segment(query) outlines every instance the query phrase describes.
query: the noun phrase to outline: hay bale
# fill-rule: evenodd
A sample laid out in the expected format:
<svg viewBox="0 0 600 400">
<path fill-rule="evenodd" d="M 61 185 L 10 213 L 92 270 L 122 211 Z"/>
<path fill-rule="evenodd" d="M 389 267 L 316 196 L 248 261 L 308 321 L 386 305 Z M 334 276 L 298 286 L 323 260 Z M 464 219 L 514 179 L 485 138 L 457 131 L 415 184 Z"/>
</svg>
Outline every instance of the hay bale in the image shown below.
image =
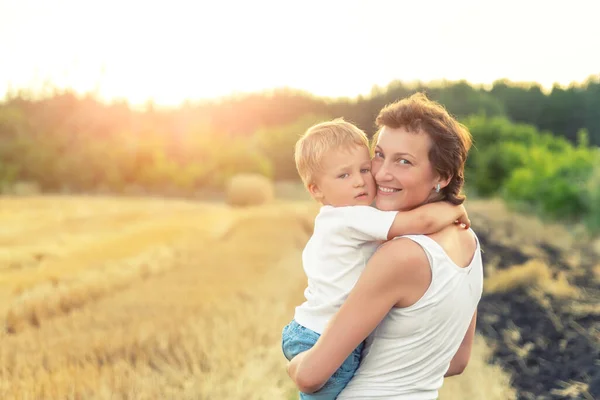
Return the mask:
<svg viewBox="0 0 600 400">
<path fill-rule="evenodd" d="M 274 197 L 274 187 L 271 181 L 267 178 L 261 175 L 255 174 L 241 174 L 233 177 L 228 183 L 226 201 L 229 205 L 236 206 L 248 206 L 265 204 L 272 201 Z"/>
<path fill-rule="evenodd" d="M 36 182 L 21 181 L 15 183 L 10 191 L 12 195 L 21 196 L 32 196 L 41 194 L 41 189 L 40 185 Z"/>
</svg>

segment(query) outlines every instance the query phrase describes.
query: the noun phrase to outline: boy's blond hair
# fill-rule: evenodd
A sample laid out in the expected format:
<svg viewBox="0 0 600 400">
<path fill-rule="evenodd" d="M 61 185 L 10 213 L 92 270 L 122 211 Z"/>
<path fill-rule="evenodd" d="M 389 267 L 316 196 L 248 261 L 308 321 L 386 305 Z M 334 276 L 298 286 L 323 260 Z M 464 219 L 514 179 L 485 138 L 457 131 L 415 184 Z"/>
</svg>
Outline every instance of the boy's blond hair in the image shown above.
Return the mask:
<svg viewBox="0 0 600 400">
<path fill-rule="evenodd" d="M 314 182 L 316 174 L 320 171 L 322 159 L 326 152 L 332 149 L 350 149 L 355 146 L 364 146 L 369 148 L 369 142 L 365 133 L 360 129 L 351 123 L 344 121 L 341 117 L 333 120 L 319 123 L 310 127 L 298 141 L 295 146 L 295 157 L 296 167 L 305 187 Z"/>
</svg>

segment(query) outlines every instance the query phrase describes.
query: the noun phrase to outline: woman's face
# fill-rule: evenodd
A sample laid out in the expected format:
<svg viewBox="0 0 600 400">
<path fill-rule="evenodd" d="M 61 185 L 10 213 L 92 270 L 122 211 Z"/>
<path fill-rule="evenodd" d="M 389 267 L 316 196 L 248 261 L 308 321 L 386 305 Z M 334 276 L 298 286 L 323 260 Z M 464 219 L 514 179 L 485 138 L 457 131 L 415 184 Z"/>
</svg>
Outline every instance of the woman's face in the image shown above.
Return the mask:
<svg viewBox="0 0 600 400">
<path fill-rule="evenodd" d="M 435 195 L 435 187 L 438 182 L 445 186 L 434 171 L 428 155 L 432 144 L 430 136 L 422 131 L 417 133 L 409 132 L 404 128 L 391 128 L 385 127 L 380 131 L 372 164 L 372 172 L 377 185 L 377 192 L 375 202 L 377 208 L 381 210 L 390 210 L 407 211 L 422 205 Z"/>
</svg>

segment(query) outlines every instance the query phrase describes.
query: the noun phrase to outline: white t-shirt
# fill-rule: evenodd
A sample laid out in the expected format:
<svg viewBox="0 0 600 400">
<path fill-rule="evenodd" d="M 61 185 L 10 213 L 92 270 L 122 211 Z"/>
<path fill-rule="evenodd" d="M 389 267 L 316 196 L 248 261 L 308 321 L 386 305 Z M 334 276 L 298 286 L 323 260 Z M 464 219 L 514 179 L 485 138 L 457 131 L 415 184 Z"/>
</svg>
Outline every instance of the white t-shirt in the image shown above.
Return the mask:
<svg viewBox="0 0 600 400">
<path fill-rule="evenodd" d="M 387 240 L 388 233 L 397 214 L 397 211 L 382 211 L 369 206 L 356 206 L 336 207 L 324 205 L 315 219 L 314 231 L 303 252 L 303 267 L 308 279 L 308 285 L 304 293 L 306 301 L 296 308 L 294 319 L 303 326 L 321 334 L 331 318 L 341 306 L 358 279 L 368 261 L 382 241 Z"/>
</svg>

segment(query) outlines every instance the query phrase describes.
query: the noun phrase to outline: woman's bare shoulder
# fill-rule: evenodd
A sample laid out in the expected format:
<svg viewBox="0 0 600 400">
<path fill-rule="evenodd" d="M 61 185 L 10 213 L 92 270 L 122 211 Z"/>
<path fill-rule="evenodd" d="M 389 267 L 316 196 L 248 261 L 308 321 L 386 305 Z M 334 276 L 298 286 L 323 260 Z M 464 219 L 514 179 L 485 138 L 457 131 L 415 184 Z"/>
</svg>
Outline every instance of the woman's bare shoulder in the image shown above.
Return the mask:
<svg viewBox="0 0 600 400">
<path fill-rule="evenodd" d="M 378 266 L 380 268 L 391 268 L 394 274 L 401 274 L 399 275 L 409 274 L 416 269 L 420 269 L 424 265 L 428 265 L 429 261 L 422 247 L 411 239 L 405 238 L 398 238 L 389 241 L 380 246 L 368 263 Z"/>
<path fill-rule="evenodd" d="M 468 264 L 474 255 L 477 248 L 477 239 L 475 233 L 469 229 L 463 229 L 455 226 L 451 226 L 429 236 L 430 238 L 437 242 L 451 259 L 458 265 L 464 265 Z"/>
</svg>

